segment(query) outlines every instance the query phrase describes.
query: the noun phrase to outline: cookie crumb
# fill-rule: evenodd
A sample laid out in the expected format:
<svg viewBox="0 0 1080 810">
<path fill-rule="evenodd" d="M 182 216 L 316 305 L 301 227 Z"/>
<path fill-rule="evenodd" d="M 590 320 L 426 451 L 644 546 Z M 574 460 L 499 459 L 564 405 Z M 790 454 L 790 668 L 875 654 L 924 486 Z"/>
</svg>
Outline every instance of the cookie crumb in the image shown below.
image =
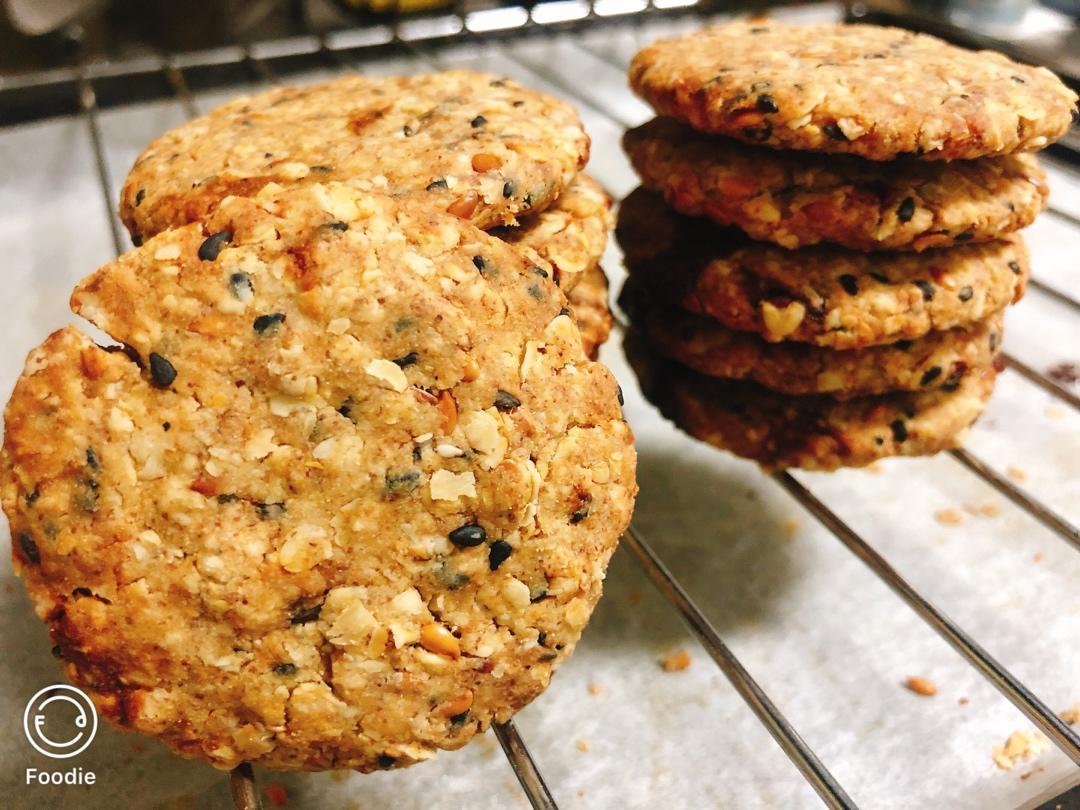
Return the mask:
<svg viewBox="0 0 1080 810">
<path fill-rule="evenodd" d="M 958 705 L 962 706 L 966 706 L 970 702 L 968 698 L 963 696 L 958 699 Z"/>
<path fill-rule="evenodd" d="M 691 665 L 691 658 L 688 652 L 684 649 L 680 648 L 666 656 L 661 660 L 661 665 L 665 672 L 672 672 L 685 670 Z"/>
<path fill-rule="evenodd" d="M 1038 552 L 1033 555 L 1033 562 L 1037 563 L 1041 562 L 1043 558 L 1043 552 Z"/>
<path fill-rule="evenodd" d="M 1066 384 L 1074 384 L 1080 381 L 1080 370 L 1075 363 L 1068 362 L 1061 362 L 1049 368 L 1047 374 L 1053 379 L 1058 382 Z"/>
<path fill-rule="evenodd" d="M 1055 405 L 1049 405 L 1045 410 L 1045 415 L 1049 418 L 1055 420 L 1059 420 L 1064 417 L 1066 412 L 1061 406 Z"/>
<path fill-rule="evenodd" d="M 987 517 L 997 517 L 1000 513 L 1000 505 L 995 501 L 989 500 L 971 503 L 966 505 L 965 509 L 973 515 Z"/>
<path fill-rule="evenodd" d="M 265 794 L 269 802 L 276 807 L 284 807 L 288 802 L 288 795 L 287 790 L 283 784 L 275 782 L 267 784 L 265 790 Z"/>
<path fill-rule="evenodd" d="M 961 523 L 965 520 L 965 516 L 963 512 L 958 509 L 951 508 L 937 510 L 933 515 L 936 521 L 944 525 L 957 525 Z"/>
<path fill-rule="evenodd" d="M 929 697 L 937 694 L 937 687 L 933 682 L 925 678 L 918 676 L 909 676 L 905 679 L 904 684 L 908 689 L 916 694 Z"/>
<path fill-rule="evenodd" d="M 1063 721 L 1071 725 L 1075 725 L 1080 724 L 1080 702 L 1061 712 L 1059 716 Z"/>
<path fill-rule="evenodd" d="M 585 795 L 585 789 L 583 788 L 578 788 L 577 793 L 578 797 L 584 797 Z"/>
<path fill-rule="evenodd" d="M 576 741 L 576 746 L 579 751 L 584 753 L 589 751 L 591 747 L 589 742 L 585 738 L 581 738 Z"/>
<path fill-rule="evenodd" d="M 600 696 L 605 692 L 603 685 L 597 682 L 590 682 L 587 688 L 590 695 L 594 696 Z"/>
<path fill-rule="evenodd" d="M 994 745 L 993 754 L 993 759 L 998 768 L 1004 770 L 1009 770 L 1019 761 L 1034 758 L 1051 747 L 1048 738 L 1038 730 L 1034 731 L 1014 731 L 1003 744 Z"/>
<path fill-rule="evenodd" d="M 800 521 L 795 518 L 787 518 L 782 525 L 782 528 L 787 539 L 792 539 L 795 535 L 801 526 Z"/>
<path fill-rule="evenodd" d="M 1026 472 L 1020 467 L 1010 465 L 1006 471 L 1009 477 L 1018 482 L 1024 482 L 1027 478 Z"/>
</svg>

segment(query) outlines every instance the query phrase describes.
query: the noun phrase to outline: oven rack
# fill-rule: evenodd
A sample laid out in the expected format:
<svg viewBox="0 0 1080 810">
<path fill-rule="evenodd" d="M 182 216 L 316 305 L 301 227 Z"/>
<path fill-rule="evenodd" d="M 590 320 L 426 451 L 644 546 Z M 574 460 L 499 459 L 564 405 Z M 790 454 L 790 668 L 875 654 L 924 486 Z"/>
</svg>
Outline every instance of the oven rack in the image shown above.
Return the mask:
<svg viewBox="0 0 1080 810">
<path fill-rule="evenodd" d="M 19 81 L 0 80 L 0 109 L 15 110 L 18 121 L 65 113 L 73 106 L 84 121 L 116 253 L 124 250 L 125 237 L 113 211 L 115 198 L 98 117 L 102 107 L 171 94 L 189 117 L 197 113 L 190 76 L 206 86 L 241 75 L 258 84 L 279 84 L 290 73 L 315 67 L 333 71 L 363 71 L 366 61 L 387 51 L 406 53 L 438 70 L 446 66 L 439 56 L 441 47 L 477 38 L 525 36 L 540 31 L 577 29 L 602 23 L 638 25 L 644 18 L 689 13 L 706 19 L 716 8 L 693 0 L 560 0 L 543 6 L 501 8 L 470 12 L 460 5 L 453 13 L 384 26 L 388 30 L 317 31 L 310 27 L 306 35 L 286 41 L 243 45 L 223 53 L 186 55 L 164 54 L 130 63 L 91 64 Z M 966 632 L 914 588 L 871 545 L 789 472 L 778 472 L 771 478 L 828 530 L 1080 768 L 1080 736 Z M 660 593 L 666 597 L 725 676 L 827 807 L 856 808 L 855 802 L 725 644 L 717 630 L 642 535 L 633 525 L 622 539 Z M 970 451 L 958 448 L 950 453 L 960 467 L 979 478 L 1080 551 L 1080 529 Z M 492 728 L 532 808 L 555 809 L 556 801 L 512 720 Z M 508 57 L 566 94 L 582 107 L 622 128 L 637 125 L 617 105 L 588 96 L 546 66 L 510 53 Z M 1006 367 L 1072 408 L 1080 409 L 1080 396 L 1011 355 L 1004 354 Z M 230 773 L 230 790 L 235 807 L 250 810 L 262 807 L 252 767 L 245 762 Z M 1033 278 L 1029 284 L 1078 312 L 1080 301 L 1054 286 Z M 604 52 L 580 45 L 594 56 L 624 71 L 627 65 Z M 1068 210 L 1053 208 L 1054 213 L 1080 227 L 1080 220 Z M 107 103 L 98 97 L 104 87 Z"/>
</svg>

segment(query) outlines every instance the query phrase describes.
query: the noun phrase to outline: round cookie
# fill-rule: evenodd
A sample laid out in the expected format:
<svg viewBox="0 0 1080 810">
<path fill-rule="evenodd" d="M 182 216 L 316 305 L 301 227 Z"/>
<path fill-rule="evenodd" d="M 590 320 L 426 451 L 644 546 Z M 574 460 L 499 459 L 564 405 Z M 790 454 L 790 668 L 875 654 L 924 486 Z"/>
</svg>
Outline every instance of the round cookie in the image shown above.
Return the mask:
<svg viewBox="0 0 1080 810">
<path fill-rule="evenodd" d="M 595 179 L 580 173 L 555 202 L 545 211 L 522 219 L 519 226 L 495 229 L 494 233 L 505 241 L 534 250 L 554 267 L 557 284 L 567 293 L 589 270 L 597 267 L 605 249 L 608 234 L 614 223 L 611 211 L 611 198 Z"/>
<path fill-rule="evenodd" d="M 515 223 L 519 214 L 543 210 L 557 198 L 588 158 L 589 140 L 574 109 L 564 102 L 527 89 L 510 80 L 466 70 L 401 77 L 346 76 L 320 85 L 285 87 L 232 101 L 159 137 L 138 157 L 121 191 L 120 215 L 136 242 L 171 227 L 202 220 L 228 195 L 250 196 L 269 183 L 291 185 L 343 181 L 358 188 L 423 200 L 483 228 Z"/>
<path fill-rule="evenodd" d="M 1022 297 L 1028 274 L 1028 256 L 1021 237 L 1014 233 L 996 241 L 917 253 L 859 253 L 839 248 L 819 246 L 790 251 L 767 243 L 749 241 L 742 234 L 672 213 L 657 195 L 639 188 L 621 204 L 616 232 L 626 256 L 628 269 L 647 288 L 695 312 L 713 317 L 731 329 L 754 332 L 771 342 L 798 341 L 838 349 L 852 349 L 919 338 L 934 332 L 983 321 Z M 641 229 L 655 236 L 647 240 Z"/>
<path fill-rule="evenodd" d="M 603 270 L 597 265 L 583 272 L 581 280 L 567 295 L 568 302 L 581 335 L 585 352 L 593 361 L 597 358 L 600 347 L 608 340 L 613 324 L 613 316 L 608 305 L 608 280 Z"/>
<path fill-rule="evenodd" d="M 771 390 L 792 395 L 827 394 L 839 399 L 898 391 L 924 391 L 956 384 L 970 369 L 991 365 L 1000 348 L 1004 318 L 1001 312 L 983 322 L 929 334 L 917 340 L 843 351 L 801 343 L 769 343 L 753 333 L 730 330 L 713 319 L 671 307 L 650 304 L 648 295 L 631 278 L 619 298 L 620 304 L 632 317 L 634 328 L 645 336 L 656 353 L 707 376 L 751 381 Z"/>
<path fill-rule="evenodd" d="M 661 114 L 685 121 L 697 129 L 776 148 L 860 155 L 873 160 L 892 160 L 905 154 L 930 159 L 969 159 L 1042 148 L 1065 134 L 1076 116 L 1077 95 L 1046 69 L 1019 64 L 996 52 L 964 50 L 927 35 L 890 27 L 834 24 L 797 25 L 751 18 L 655 42 L 638 52 L 629 65 L 631 87 Z"/>
<path fill-rule="evenodd" d="M 652 355 L 643 338 L 631 332 L 623 343 L 646 396 L 681 429 L 697 439 L 755 461 L 768 471 L 794 467 L 821 471 L 864 466 L 884 457 L 929 455 L 960 445 L 969 427 L 982 412 L 992 392 L 997 371 L 993 365 L 972 370 L 954 386 L 918 393 L 897 393 L 839 401 L 827 395 L 794 397 L 769 391 L 751 383 L 707 377 Z"/>
<path fill-rule="evenodd" d="M 493 722 L 505 720 L 545 688 L 554 668 L 570 654 L 599 596 L 605 567 L 633 508 L 635 454 L 611 373 L 584 357 L 578 332 L 544 263 L 428 205 L 322 184 L 223 201 L 207 221 L 162 233 L 79 284 L 72 307 L 121 343 L 113 351 L 69 325 L 32 352 L 7 408 L 0 494 L 13 531 L 15 566 L 50 630 L 67 675 L 91 694 L 103 715 L 121 728 L 158 735 L 177 752 L 227 769 L 246 760 L 281 769 L 385 768 L 409 764 L 462 745 Z"/>
<path fill-rule="evenodd" d="M 674 119 L 658 118 L 626 133 L 622 142 L 645 186 L 660 193 L 681 214 L 708 217 L 721 224 L 736 226 L 755 239 L 770 241 L 790 249 L 826 242 L 858 250 L 917 250 L 990 240 L 1028 226 L 1046 206 L 1049 192 L 1045 176 L 1033 155 L 1021 154 L 972 161 L 930 162 L 904 158 L 885 164 L 841 154 L 824 161 L 811 154 L 760 148 L 727 138 L 699 133 Z"/>
</svg>

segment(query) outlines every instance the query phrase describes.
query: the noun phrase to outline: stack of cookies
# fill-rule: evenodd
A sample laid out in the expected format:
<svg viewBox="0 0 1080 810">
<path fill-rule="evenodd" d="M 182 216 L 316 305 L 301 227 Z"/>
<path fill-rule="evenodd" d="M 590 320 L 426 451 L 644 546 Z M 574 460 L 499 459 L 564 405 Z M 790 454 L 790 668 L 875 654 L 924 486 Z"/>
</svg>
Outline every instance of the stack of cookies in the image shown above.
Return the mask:
<svg viewBox="0 0 1080 810">
<path fill-rule="evenodd" d="M 74 310 L 117 341 L 103 348 L 74 325 L 59 330 L 32 352 L 6 410 L 0 496 L 12 530 L 14 563 L 69 675 L 117 727 L 159 736 L 179 753 L 227 769 L 247 761 L 285 770 L 383 769 L 408 765 L 463 744 L 534 699 L 573 649 L 597 601 L 608 560 L 629 520 L 636 491 L 634 449 L 613 375 L 587 356 L 611 327 L 598 262 L 609 225 L 609 199 L 581 170 L 590 142 L 569 106 L 492 75 L 456 72 L 404 78 L 347 78 L 311 88 L 283 88 L 232 103 L 157 139 L 136 163 L 123 190 L 122 214 L 137 247 L 80 282 L 71 298 Z M 591 336 L 585 346 L 563 290 L 569 289 Z"/>
<path fill-rule="evenodd" d="M 644 185 L 622 202 L 617 229 L 630 275 L 621 299 L 633 323 L 626 347 L 647 394 L 688 433 L 772 468 L 828 469 L 867 464 L 883 456 L 927 454 L 955 446 L 982 411 L 994 387 L 1004 308 L 1021 298 L 1028 275 L 1028 256 L 1018 232 L 1047 205 L 1045 177 L 1032 154 L 1069 130 L 1077 97 L 1047 70 L 1017 64 L 997 53 L 963 51 L 926 35 L 865 25 L 792 26 L 766 21 L 742 21 L 655 43 L 636 54 L 630 69 L 631 86 L 663 116 L 627 133 L 623 143 Z"/>
</svg>

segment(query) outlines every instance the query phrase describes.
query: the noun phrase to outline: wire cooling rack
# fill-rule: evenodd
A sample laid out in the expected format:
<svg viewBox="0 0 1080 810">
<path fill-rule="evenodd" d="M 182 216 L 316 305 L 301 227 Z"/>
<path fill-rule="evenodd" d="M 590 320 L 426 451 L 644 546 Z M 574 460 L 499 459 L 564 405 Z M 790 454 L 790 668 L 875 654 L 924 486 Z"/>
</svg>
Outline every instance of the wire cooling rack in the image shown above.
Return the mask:
<svg viewBox="0 0 1080 810">
<path fill-rule="evenodd" d="M 595 125 L 593 167 L 616 159 L 617 133 L 649 116 L 624 87 L 595 79 L 594 73 L 623 73 L 633 45 L 655 38 L 657 32 L 700 25 L 711 13 L 688 0 L 562 0 L 535 6 L 456 11 L 373 28 L 322 33 L 311 30 L 288 41 L 241 45 L 213 53 L 156 55 L 127 63 L 92 64 L 24 79 L 0 79 L 0 110 L 6 123 L 35 120 L 50 115 L 81 115 L 94 159 L 100 202 L 108 213 L 112 246 L 119 254 L 127 241 L 114 212 L 117 195 L 100 118 L 104 108 L 155 98 L 172 98 L 189 118 L 201 111 L 195 95 L 202 90 L 233 94 L 241 87 L 276 84 L 293 76 L 367 70 L 372 59 L 390 56 L 403 71 L 437 69 L 475 61 L 472 44 L 487 40 L 497 42 L 500 64 L 523 74 L 521 80 L 571 99 Z M 794 474 L 775 473 L 774 481 L 836 538 L 1079 767 L 1080 737 L 1050 707 L 961 627 L 911 585 L 874 547 Z M 718 630 L 638 529 L 632 527 L 622 540 L 654 585 L 673 605 L 697 640 L 827 807 L 855 808 L 854 800 L 721 638 Z M 995 465 L 966 449 L 951 451 L 957 473 L 975 475 L 1047 529 L 1080 551 L 1080 531 L 1061 510 L 1049 506 Z M 514 722 L 496 726 L 494 732 L 530 804 L 535 808 L 556 808 L 556 801 Z M 1062 206 L 1055 201 L 1051 214 L 1075 241 L 1080 235 L 1080 176 L 1067 163 L 1050 163 L 1055 186 L 1068 189 Z M 1080 409 L 1080 399 L 1072 388 L 1011 354 L 1003 356 L 1008 369 L 1069 408 Z M 231 773 L 230 786 L 234 806 L 248 810 L 261 806 L 252 768 L 245 764 Z M 1032 288 L 1076 316 L 1080 301 L 1040 275 L 1031 281 Z M 518 49 L 514 43 L 556 36 L 553 53 L 573 52 L 574 59 L 538 59 L 535 48 Z M 820 7 L 793 13 L 814 18 L 834 16 L 837 9 Z M 608 43 L 608 30 L 620 33 Z"/>
</svg>

